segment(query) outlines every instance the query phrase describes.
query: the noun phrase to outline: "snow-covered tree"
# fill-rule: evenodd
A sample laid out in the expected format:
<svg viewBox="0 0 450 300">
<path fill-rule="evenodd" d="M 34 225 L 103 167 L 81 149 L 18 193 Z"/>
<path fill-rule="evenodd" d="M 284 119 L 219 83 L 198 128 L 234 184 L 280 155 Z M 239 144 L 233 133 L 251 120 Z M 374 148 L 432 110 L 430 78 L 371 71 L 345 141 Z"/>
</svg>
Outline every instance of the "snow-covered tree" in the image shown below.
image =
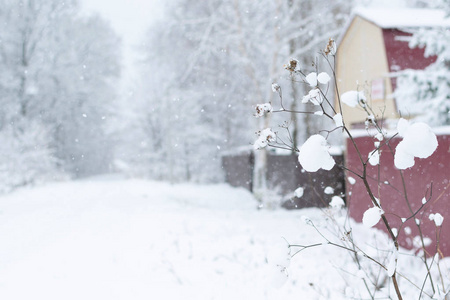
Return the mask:
<svg viewBox="0 0 450 300">
<path fill-rule="evenodd" d="M 419 120 L 423 120 L 433 126 L 450 125 L 450 47 L 448 42 L 450 35 L 448 28 L 442 27 L 440 28 L 424 28 L 414 32 L 409 42 L 409 46 L 412 48 L 418 47 L 425 48 L 425 57 L 436 56 L 436 61 L 423 70 L 406 70 L 399 73 L 397 80 L 397 87 L 395 94 L 401 113 L 405 116 L 415 117 Z M 441 1 L 441 7 L 446 8 L 448 14 L 450 11 L 448 1 Z"/>
<path fill-rule="evenodd" d="M 52 100 L 46 104 L 43 121 L 53 129 L 56 152 L 57 157 L 64 162 L 62 167 L 70 173 L 80 176 L 107 171 L 113 155 L 111 137 L 107 134 L 109 119 L 115 114 L 114 110 L 118 79 L 120 75 L 120 40 L 106 22 L 94 16 L 94 17 L 63 21 L 54 39 L 51 39 L 47 49 L 53 49 L 54 55 L 47 58 L 49 64 L 47 82 L 49 93 L 46 97 Z M 71 36 L 71 41 L 60 43 L 62 36 Z"/>
<path fill-rule="evenodd" d="M 190 167 L 175 172 L 180 179 L 187 179 L 187 169 L 196 170 L 194 177 L 202 173 L 208 178 L 220 178 L 220 153 L 251 143 L 252 138 L 244 128 L 253 127 L 256 131 L 264 127 L 266 121 L 263 117 L 255 125 L 250 115 L 242 117 L 254 103 L 266 103 L 276 98 L 269 85 L 274 82 L 290 86 L 292 80 L 287 76 L 282 78 L 280 68 L 291 57 L 301 56 L 338 33 L 337 24 L 342 24 L 349 10 L 350 1 L 336 1 L 331 4 L 327 1 L 292 1 L 288 0 L 240 1 L 217 0 L 204 2 L 189 0 L 174 0 L 167 3 L 166 19 L 151 27 L 144 41 L 146 45 L 142 87 L 133 97 L 142 103 L 137 109 L 135 131 L 141 132 L 134 145 L 144 145 L 139 154 L 127 155 L 138 160 L 146 155 L 147 170 L 152 170 L 162 162 L 167 160 L 168 170 L 173 170 L 186 164 Z M 317 119 L 311 118 L 306 126 L 297 126 L 299 137 L 305 136 L 304 129 L 312 127 Z M 305 67 L 313 69 L 314 55 L 301 62 Z M 264 167 L 264 152 L 258 152 L 257 161 Z M 264 178 L 256 173 L 256 178 L 261 178 L 259 185 L 264 186 Z M 290 87 L 284 87 L 287 96 L 290 92 Z M 300 118 L 296 123 L 300 124 L 306 120 Z M 189 139 L 184 135 L 189 127 Z M 160 171 L 149 171 L 155 176 Z M 168 178 L 161 174 L 155 177 Z"/>
<path fill-rule="evenodd" d="M 51 0 L 28 0 L 22 1 L 0 0 L 0 20 L 5 26 L 0 27 L 0 101 L 2 108 L 0 115 L 0 133 L 12 146 L 22 151 L 10 151 L 18 156 L 10 161 L 20 161 L 30 172 L 23 172 L 24 180 L 16 180 L 25 184 L 33 181 L 28 174 L 40 175 L 51 174 L 56 169 L 64 171 L 71 175 L 81 175 L 105 171 L 111 159 L 110 147 L 105 129 L 105 120 L 111 113 L 111 105 L 114 98 L 116 81 L 119 75 L 120 41 L 110 27 L 102 20 L 97 17 L 85 18 L 80 16 L 76 0 L 65 1 Z M 13 172 L 12 165 L 3 160 L 0 164 L 4 173 Z M 34 156 L 33 160 L 23 158 Z M 35 152 L 32 146 L 35 142 Z"/>
</svg>

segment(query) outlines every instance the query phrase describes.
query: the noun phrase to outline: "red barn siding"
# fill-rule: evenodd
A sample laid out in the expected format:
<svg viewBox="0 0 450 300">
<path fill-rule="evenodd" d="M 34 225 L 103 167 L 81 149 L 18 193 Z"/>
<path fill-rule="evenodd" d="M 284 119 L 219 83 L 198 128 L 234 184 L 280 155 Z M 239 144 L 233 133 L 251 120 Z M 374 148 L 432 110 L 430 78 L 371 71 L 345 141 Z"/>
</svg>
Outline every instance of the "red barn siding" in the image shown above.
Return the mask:
<svg viewBox="0 0 450 300">
<path fill-rule="evenodd" d="M 383 35 L 388 63 L 389 71 L 392 72 L 408 69 L 420 70 L 425 68 L 436 61 L 436 56 L 426 57 L 424 55 L 424 48 L 419 48 L 419 47 L 411 49 L 408 44 L 408 42 L 398 40 L 397 37 L 410 36 L 412 34 L 395 29 L 383 29 Z M 396 79 L 392 77 L 392 90 L 395 90 L 396 86 Z"/>
<path fill-rule="evenodd" d="M 407 194 L 414 212 L 421 206 L 422 199 L 430 190 L 432 182 L 432 197 L 422 212 L 415 217 L 421 221 L 423 234 L 435 241 L 435 224 L 428 219 L 429 214 L 438 212 L 444 216 L 444 222 L 442 226 L 440 248 L 445 256 L 450 256 L 450 135 L 439 135 L 438 139 L 439 145 L 435 153 L 427 159 L 417 159 L 413 167 L 404 171 L 404 176 L 407 188 Z M 381 168 L 368 165 L 368 174 L 371 187 L 375 195 L 379 199 L 389 221 L 395 228 L 399 228 L 401 221 L 399 217 L 408 217 L 412 214 L 408 210 L 404 196 L 400 171 L 394 167 L 393 154 L 386 144 L 382 149 L 380 164 Z M 355 220 L 360 222 L 365 211 L 372 205 L 361 180 L 347 171 L 347 176 L 352 176 L 357 180 L 355 185 L 347 184 L 347 200 L 351 215 Z M 404 225 L 403 230 L 406 226 L 412 229 L 412 234 L 406 234 L 404 230 L 400 231 L 400 244 L 404 247 L 412 249 L 412 239 L 418 235 L 418 230 L 413 220 L 408 220 Z M 347 140 L 347 156 L 346 163 L 348 168 L 361 173 L 362 169 L 357 153 L 349 140 Z M 374 149 L 374 139 L 369 137 L 358 137 L 356 142 L 364 158 Z M 389 143 L 393 150 L 401 139 L 395 138 Z M 428 249 L 431 254 L 435 253 L 435 242 Z M 387 183 L 381 185 L 380 189 L 376 188 L 378 181 Z M 381 222 L 376 227 L 383 229 Z"/>
</svg>

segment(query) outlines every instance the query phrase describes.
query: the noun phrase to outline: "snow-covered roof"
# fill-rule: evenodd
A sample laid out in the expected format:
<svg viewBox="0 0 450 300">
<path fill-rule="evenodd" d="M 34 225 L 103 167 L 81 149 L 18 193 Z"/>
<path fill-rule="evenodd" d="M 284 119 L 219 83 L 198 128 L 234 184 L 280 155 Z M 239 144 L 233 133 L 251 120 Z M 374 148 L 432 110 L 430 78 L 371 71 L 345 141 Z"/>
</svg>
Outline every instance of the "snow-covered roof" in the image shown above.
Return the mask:
<svg viewBox="0 0 450 300">
<path fill-rule="evenodd" d="M 395 29 L 401 29 L 425 27 L 438 27 L 442 26 L 446 27 L 450 27 L 450 17 L 446 17 L 446 13 L 442 10 L 434 9 L 412 8 L 384 8 L 374 7 L 370 8 L 362 7 L 355 7 L 352 12 L 351 16 L 345 25 L 340 35 L 337 40 L 337 44 L 339 46 L 352 23 L 355 17 L 358 16 L 384 29 L 392 28 Z"/>
<path fill-rule="evenodd" d="M 433 9 L 402 8 L 391 9 L 358 7 L 353 10 L 352 20 L 355 16 L 359 16 L 369 21 L 382 28 L 403 28 L 426 27 L 440 27 L 438 26 L 450 27 L 450 18 L 446 18 L 446 14 L 443 10 Z"/>
</svg>

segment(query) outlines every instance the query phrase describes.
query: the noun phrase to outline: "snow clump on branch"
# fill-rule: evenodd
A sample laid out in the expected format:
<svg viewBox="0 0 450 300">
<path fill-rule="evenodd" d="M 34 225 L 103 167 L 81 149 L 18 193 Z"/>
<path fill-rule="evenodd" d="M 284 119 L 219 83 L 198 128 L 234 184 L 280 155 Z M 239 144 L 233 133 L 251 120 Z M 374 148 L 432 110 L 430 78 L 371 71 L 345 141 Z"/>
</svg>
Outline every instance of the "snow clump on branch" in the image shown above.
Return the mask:
<svg viewBox="0 0 450 300">
<path fill-rule="evenodd" d="M 380 162 L 380 151 L 376 149 L 372 151 L 368 154 L 369 162 L 372 166 L 375 166 L 379 164 Z"/>
<path fill-rule="evenodd" d="M 343 124 L 343 119 L 341 113 L 337 113 L 334 117 L 333 115 L 333 119 L 335 123 L 336 127 L 341 127 L 345 126 Z"/>
<path fill-rule="evenodd" d="M 435 213 L 437 214 L 431 214 L 429 215 L 429 219 L 432 221 L 434 221 L 436 226 L 439 227 L 442 225 L 444 218 L 440 213 Z"/>
<path fill-rule="evenodd" d="M 379 221 L 384 213 L 384 211 L 380 208 L 375 206 L 375 207 L 370 208 L 364 212 L 362 221 L 364 225 L 368 227 L 372 227 L 376 225 Z"/>
<path fill-rule="evenodd" d="M 326 84 L 330 81 L 331 77 L 325 72 L 321 72 L 318 76 L 316 72 L 312 72 L 305 77 L 306 82 L 312 87 L 317 87 L 318 83 L 325 84 Z"/>
<path fill-rule="evenodd" d="M 315 172 L 319 170 L 319 169 L 330 170 L 334 167 L 335 163 L 334 159 L 330 154 L 328 150 L 329 146 L 326 140 L 322 135 L 317 134 L 310 136 L 300 149 L 298 158 L 299 162 L 306 171 L 311 172 Z"/>
<path fill-rule="evenodd" d="M 397 128 L 399 135 L 403 137 L 403 139 L 396 147 L 394 158 L 394 164 L 399 169 L 406 169 L 415 165 L 415 157 L 422 158 L 427 158 L 432 155 L 437 148 L 438 144 L 436 136 L 428 125 L 421 122 L 415 123 L 410 125 L 407 120 L 401 118 L 398 123 Z"/>
<path fill-rule="evenodd" d="M 264 115 L 266 113 L 271 113 L 273 110 L 272 105 L 269 103 L 266 103 L 262 104 L 257 104 L 255 108 L 256 110 L 255 117 L 260 117 Z"/>
<path fill-rule="evenodd" d="M 334 208 L 338 208 L 339 209 L 345 206 L 345 202 L 344 201 L 341 197 L 337 196 L 333 196 L 331 201 L 329 205 Z"/>
<path fill-rule="evenodd" d="M 304 188 L 302 187 L 298 187 L 300 188 L 297 188 L 294 192 L 295 197 L 300 198 L 302 197 L 304 193 Z"/>
<path fill-rule="evenodd" d="M 359 104 L 363 106 L 365 105 L 366 98 L 363 92 L 361 90 L 360 92 L 356 91 L 349 91 L 342 94 L 340 98 L 342 102 L 351 107 L 355 107 Z"/>
<path fill-rule="evenodd" d="M 262 149 L 269 145 L 270 143 L 275 142 L 276 138 L 276 134 L 270 129 L 272 128 L 267 128 L 257 132 L 258 138 L 255 142 L 254 145 L 254 149 L 257 150 Z"/>
<path fill-rule="evenodd" d="M 326 72 L 322 72 L 317 76 L 317 81 L 318 79 L 319 83 L 323 84 L 327 84 L 331 79 L 331 78 Z"/>
<path fill-rule="evenodd" d="M 318 85 L 317 74 L 316 72 L 313 72 L 309 74 L 305 77 L 306 82 L 312 87 L 316 87 Z"/>
<path fill-rule="evenodd" d="M 322 100 L 319 89 L 315 88 L 316 89 L 312 89 L 308 94 L 309 95 L 304 96 L 302 100 L 302 103 L 305 103 L 310 102 L 315 105 L 319 105 L 323 102 L 323 98 Z"/>
</svg>

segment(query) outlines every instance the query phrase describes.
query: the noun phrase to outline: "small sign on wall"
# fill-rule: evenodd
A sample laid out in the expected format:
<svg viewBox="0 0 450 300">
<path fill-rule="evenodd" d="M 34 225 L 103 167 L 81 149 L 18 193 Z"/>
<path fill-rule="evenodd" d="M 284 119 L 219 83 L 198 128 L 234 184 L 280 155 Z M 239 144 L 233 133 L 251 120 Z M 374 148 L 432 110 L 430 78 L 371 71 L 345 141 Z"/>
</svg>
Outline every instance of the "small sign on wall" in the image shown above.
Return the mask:
<svg viewBox="0 0 450 300">
<path fill-rule="evenodd" d="M 377 100 L 384 99 L 385 97 L 385 81 L 383 78 L 379 78 L 377 79 L 373 79 L 371 85 L 371 96 L 372 100 Z"/>
</svg>

